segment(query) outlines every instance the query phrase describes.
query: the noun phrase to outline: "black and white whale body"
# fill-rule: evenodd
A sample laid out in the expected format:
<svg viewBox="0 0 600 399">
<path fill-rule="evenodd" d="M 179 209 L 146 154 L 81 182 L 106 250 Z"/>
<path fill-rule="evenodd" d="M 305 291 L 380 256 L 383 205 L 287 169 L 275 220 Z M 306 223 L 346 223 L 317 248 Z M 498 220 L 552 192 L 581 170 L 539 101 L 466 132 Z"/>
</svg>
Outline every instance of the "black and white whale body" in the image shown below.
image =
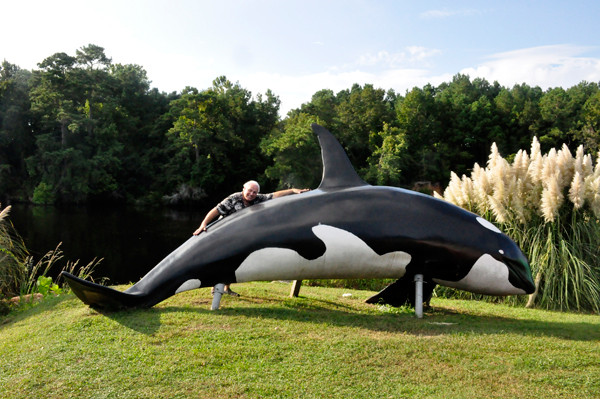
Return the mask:
<svg viewBox="0 0 600 399">
<path fill-rule="evenodd" d="M 136 284 L 123 292 L 80 279 L 68 273 L 63 274 L 75 294 L 87 305 L 104 308 L 148 308 L 182 291 L 225 283 L 270 280 L 373 278 L 398 278 L 396 282 L 370 300 L 399 305 L 409 300 L 412 278 L 416 274 L 424 274 L 430 292 L 436 283 L 481 294 L 507 295 L 532 293 L 535 288 L 527 260 L 515 243 L 490 223 L 474 214 L 441 200 L 415 192 L 392 187 L 371 186 L 362 180 L 353 169 L 343 149 L 334 136 L 321 126 L 312 124 L 321 146 L 323 162 L 323 179 L 318 189 L 306 193 L 278 198 L 252 206 L 223 219 L 198 236 L 194 236 L 169 255 Z"/>
</svg>

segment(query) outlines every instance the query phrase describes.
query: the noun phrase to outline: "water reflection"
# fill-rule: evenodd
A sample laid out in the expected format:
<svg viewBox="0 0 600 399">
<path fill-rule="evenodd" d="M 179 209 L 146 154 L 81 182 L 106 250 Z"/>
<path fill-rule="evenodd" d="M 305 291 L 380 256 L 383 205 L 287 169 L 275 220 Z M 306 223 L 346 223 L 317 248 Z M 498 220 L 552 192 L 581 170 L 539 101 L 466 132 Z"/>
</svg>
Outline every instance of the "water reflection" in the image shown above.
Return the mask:
<svg viewBox="0 0 600 399">
<path fill-rule="evenodd" d="M 181 211 L 172 209 L 143 209 L 131 207 L 112 208 L 79 206 L 67 207 L 39 206 L 16 204 L 12 208 L 10 218 L 36 261 L 44 254 L 61 242 L 65 257 L 54 272 L 55 274 L 69 260 L 80 259 L 80 264 L 86 264 L 96 257 L 104 259 L 94 273 L 94 277 L 109 277 L 111 285 L 137 281 L 166 256 L 191 237 L 192 232 L 197 228 L 208 210 Z"/>
</svg>

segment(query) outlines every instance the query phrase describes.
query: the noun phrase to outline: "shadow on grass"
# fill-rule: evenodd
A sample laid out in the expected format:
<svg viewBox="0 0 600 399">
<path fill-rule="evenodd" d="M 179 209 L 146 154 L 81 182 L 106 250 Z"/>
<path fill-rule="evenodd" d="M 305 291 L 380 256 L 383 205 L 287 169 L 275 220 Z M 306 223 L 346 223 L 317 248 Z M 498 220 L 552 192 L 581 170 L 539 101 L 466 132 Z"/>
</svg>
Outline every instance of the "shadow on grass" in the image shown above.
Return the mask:
<svg viewBox="0 0 600 399">
<path fill-rule="evenodd" d="M 219 311 L 210 311 L 211 298 L 196 298 L 187 306 L 171 305 L 167 303 L 148 309 L 140 309 L 117 311 L 107 311 L 96 308 L 96 315 L 102 315 L 130 329 L 146 335 L 151 335 L 157 332 L 161 326 L 161 317 L 166 314 L 181 313 L 201 318 L 217 315 L 221 317 L 282 320 L 303 323 L 318 323 L 335 326 L 357 328 L 378 332 L 401 333 L 427 337 L 454 334 L 514 334 L 530 337 L 551 337 L 579 341 L 600 341 L 600 329 L 597 324 L 581 322 L 560 322 L 471 314 L 434 306 L 426 309 L 424 318 L 419 320 L 411 313 L 396 312 L 374 313 L 356 313 L 356 308 L 338 301 L 302 297 L 294 299 L 271 298 L 250 295 L 235 299 L 237 302 L 225 303 Z M 29 309 L 18 311 L 0 318 L 0 331 L 13 323 L 51 311 L 63 302 L 75 299 L 70 295 L 61 295 L 60 297 L 47 299 Z M 72 306 L 81 306 L 78 301 L 74 301 Z"/>
<path fill-rule="evenodd" d="M 348 312 L 345 308 L 354 309 L 339 303 L 321 300 L 312 300 L 308 303 L 296 303 L 297 306 L 279 301 L 271 301 L 278 303 L 278 307 L 269 306 L 225 307 L 217 311 L 209 311 L 210 299 L 194 301 L 193 306 L 165 306 L 146 309 L 111 312 L 102 311 L 102 314 L 120 324 L 137 332 L 149 335 L 156 333 L 161 326 L 161 315 L 172 313 L 184 313 L 196 315 L 201 318 L 216 314 L 226 317 L 281 320 L 303 323 L 320 323 L 340 327 L 359 328 L 376 332 L 399 333 L 428 337 L 456 334 L 502 335 L 513 334 L 529 337 L 550 337 L 578 341 L 600 341 L 600 331 L 597 324 L 578 322 L 553 322 L 459 313 L 448 309 L 432 307 L 426 310 L 425 317 L 420 320 L 410 313 L 384 313 L 380 314 Z M 253 302 L 251 298 L 247 298 L 247 302 Z M 329 306 L 324 307 L 319 302 Z M 264 305 L 264 298 L 260 298 Z"/>
</svg>

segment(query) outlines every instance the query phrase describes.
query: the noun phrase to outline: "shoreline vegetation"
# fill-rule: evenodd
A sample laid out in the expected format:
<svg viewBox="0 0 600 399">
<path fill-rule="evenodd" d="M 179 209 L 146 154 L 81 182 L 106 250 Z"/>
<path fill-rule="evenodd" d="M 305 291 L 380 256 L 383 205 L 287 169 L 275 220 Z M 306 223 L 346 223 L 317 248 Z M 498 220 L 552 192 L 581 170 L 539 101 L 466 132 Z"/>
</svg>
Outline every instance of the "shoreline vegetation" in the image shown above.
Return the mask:
<svg viewBox="0 0 600 399">
<path fill-rule="evenodd" d="M 68 286 L 64 283 L 60 286 L 61 280 L 59 276 L 55 281 L 47 274 L 57 261 L 63 258 L 60 242 L 54 250 L 48 252 L 36 262 L 29 253 L 23 241 L 8 218 L 11 206 L 2 209 L 0 203 L 0 315 L 6 315 L 16 308 L 31 307 L 50 295 L 55 296 L 68 292 Z M 94 280 L 91 275 L 94 269 L 102 260 L 96 258 L 84 266 L 80 266 L 78 260 L 74 262 L 68 261 L 62 270 L 76 275 L 81 278 Z"/>
</svg>

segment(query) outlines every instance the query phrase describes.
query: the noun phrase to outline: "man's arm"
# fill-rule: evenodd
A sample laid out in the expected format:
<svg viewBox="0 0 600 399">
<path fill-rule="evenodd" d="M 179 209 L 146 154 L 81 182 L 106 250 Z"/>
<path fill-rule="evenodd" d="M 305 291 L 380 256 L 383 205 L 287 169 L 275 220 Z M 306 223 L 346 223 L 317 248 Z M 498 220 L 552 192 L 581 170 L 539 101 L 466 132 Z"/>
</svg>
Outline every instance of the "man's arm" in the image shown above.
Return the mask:
<svg viewBox="0 0 600 399">
<path fill-rule="evenodd" d="M 277 198 L 293 194 L 299 194 L 305 192 L 310 191 L 310 189 L 298 189 L 294 188 L 294 189 L 283 190 L 279 191 L 273 193 L 273 198 Z"/>
<path fill-rule="evenodd" d="M 220 214 L 216 207 L 209 211 L 208 213 L 202 222 L 199 228 L 195 231 L 194 231 L 193 235 L 199 235 L 201 232 L 206 231 L 206 228 L 208 224 L 220 215 Z"/>
</svg>

